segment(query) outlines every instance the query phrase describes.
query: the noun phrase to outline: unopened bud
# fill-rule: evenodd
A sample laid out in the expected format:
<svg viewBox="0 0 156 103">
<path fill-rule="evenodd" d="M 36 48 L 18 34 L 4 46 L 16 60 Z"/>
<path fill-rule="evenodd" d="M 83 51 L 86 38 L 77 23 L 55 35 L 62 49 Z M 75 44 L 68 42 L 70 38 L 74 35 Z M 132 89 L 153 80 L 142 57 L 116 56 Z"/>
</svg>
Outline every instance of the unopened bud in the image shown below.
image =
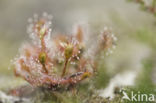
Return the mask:
<svg viewBox="0 0 156 103">
<path fill-rule="evenodd" d="M 72 56 L 73 52 L 73 45 L 69 44 L 68 44 L 65 49 L 65 54 L 64 54 L 66 58 L 67 59 L 68 59 Z"/>
<path fill-rule="evenodd" d="M 40 37 L 40 39 L 42 39 L 46 32 L 46 29 L 44 28 L 42 28 L 39 33 Z"/>
<path fill-rule="evenodd" d="M 82 76 L 81 78 L 82 80 L 91 76 L 91 73 L 89 72 L 85 72 Z"/>
<path fill-rule="evenodd" d="M 41 64 L 45 64 L 46 58 L 46 53 L 45 52 L 41 52 L 39 55 L 39 60 Z"/>
</svg>

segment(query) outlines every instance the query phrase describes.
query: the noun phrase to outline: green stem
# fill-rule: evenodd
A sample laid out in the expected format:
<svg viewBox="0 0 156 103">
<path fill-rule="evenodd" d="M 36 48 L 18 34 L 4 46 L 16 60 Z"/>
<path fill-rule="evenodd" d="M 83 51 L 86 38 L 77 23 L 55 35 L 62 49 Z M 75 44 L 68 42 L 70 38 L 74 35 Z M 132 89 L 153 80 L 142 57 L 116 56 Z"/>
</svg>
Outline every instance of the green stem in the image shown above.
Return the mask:
<svg viewBox="0 0 156 103">
<path fill-rule="evenodd" d="M 63 71 L 61 76 L 63 77 L 65 74 L 68 62 L 68 59 L 66 59 L 64 66 Z"/>
</svg>

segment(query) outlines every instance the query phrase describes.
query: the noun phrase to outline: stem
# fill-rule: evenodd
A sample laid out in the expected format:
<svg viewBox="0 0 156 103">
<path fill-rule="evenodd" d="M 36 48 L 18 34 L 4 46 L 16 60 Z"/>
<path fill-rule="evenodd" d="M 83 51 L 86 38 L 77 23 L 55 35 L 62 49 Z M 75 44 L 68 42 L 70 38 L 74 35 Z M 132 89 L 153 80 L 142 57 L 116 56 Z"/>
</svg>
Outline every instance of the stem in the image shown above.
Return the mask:
<svg viewBox="0 0 156 103">
<path fill-rule="evenodd" d="M 63 77 L 65 74 L 68 62 L 69 59 L 66 59 L 64 66 L 63 71 L 61 76 Z"/>
<path fill-rule="evenodd" d="M 48 74 L 48 71 L 46 67 L 45 68 L 45 64 L 42 64 L 46 74 L 47 72 Z"/>
<path fill-rule="evenodd" d="M 44 52 L 46 48 L 45 43 L 43 38 L 41 41 L 42 52 L 43 50 Z"/>
</svg>

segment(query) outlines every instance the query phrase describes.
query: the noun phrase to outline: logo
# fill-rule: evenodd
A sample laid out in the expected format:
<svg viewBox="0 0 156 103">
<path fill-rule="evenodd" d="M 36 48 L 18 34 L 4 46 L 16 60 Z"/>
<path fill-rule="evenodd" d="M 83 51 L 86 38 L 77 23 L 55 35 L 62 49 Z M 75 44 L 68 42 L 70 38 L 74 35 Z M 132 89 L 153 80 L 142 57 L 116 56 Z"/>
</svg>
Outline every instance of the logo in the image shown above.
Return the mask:
<svg viewBox="0 0 156 103">
<path fill-rule="evenodd" d="M 136 92 L 138 93 L 135 92 L 135 94 L 132 90 L 131 93 L 128 95 L 125 91 L 121 92 L 123 93 L 123 95 L 122 99 L 129 100 L 127 101 L 132 101 L 145 102 L 146 101 L 147 102 L 151 102 L 155 101 L 155 95 L 153 94 L 143 94 L 139 92 L 141 91 Z"/>
</svg>

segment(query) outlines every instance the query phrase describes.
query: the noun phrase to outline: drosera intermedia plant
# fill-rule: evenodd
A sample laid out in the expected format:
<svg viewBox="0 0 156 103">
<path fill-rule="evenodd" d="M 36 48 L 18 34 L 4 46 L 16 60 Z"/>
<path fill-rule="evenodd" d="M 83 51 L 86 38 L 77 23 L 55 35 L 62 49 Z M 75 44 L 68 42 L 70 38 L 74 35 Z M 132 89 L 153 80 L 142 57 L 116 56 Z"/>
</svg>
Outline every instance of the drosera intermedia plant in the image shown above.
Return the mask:
<svg viewBox="0 0 156 103">
<path fill-rule="evenodd" d="M 72 86 L 89 77 L 93 76 L 93 75 L 97 70 L 98 60 L 97 58 L 101 51 L 110 51 L 116 39 L 114 35 L 112 34 L 110 29 L 106 28 L 95 38 L 93 42 L 89 42 L 91 36 L 90 33 L 86 32 L 86 29 L 83 29 L 83 25 L 77 25 L 75 32 L 74 32 L 70 35 L 59 34 L 51 36 L 52 29 L 51 28 L 51 16 L 46 13 L 45 12 L 41 18 L 40 18 L 36 15 L 35 14 L 34 18 L 29 20 L 30 23 L 28 27 L 28 33 L 33 41 L 30 43 L 24 43 L 22 47 L 20 48 L 20 52 L 19 56 L 15 58 L 14 63 L 14 71 L 16 76 L 21 77 L 31 84 L 32 86 L 37 87 L 41 87 L 50 89 L 54 89 L 62 87 L 68 87 Z"/>
</svg>

